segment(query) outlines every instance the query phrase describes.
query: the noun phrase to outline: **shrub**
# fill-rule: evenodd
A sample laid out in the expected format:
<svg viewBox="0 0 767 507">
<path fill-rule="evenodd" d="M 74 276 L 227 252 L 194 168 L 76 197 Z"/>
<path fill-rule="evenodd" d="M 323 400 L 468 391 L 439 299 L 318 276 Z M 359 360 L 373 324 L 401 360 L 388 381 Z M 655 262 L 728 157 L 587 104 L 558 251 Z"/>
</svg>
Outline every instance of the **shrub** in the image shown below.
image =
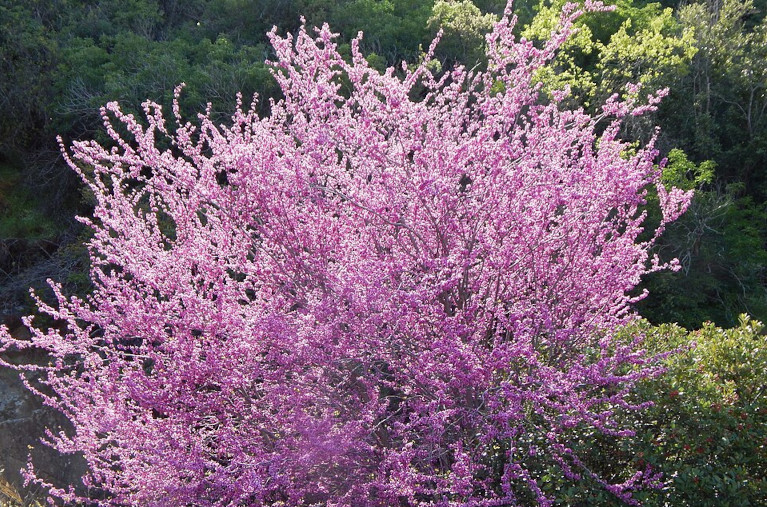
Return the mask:
<svg viewBox="0 0 767 507">
<path fill-rule="evenodd" d="M 570 434 L 577 427 L 614 437 L 632 434 L 616 422 L 616 410 L 638 409 L 628 398 L 635 383 L 658 372 L 636 341 L 617 341 L 615 330 L 632 320 L 630 291 L 644 273 L 664 267 L 647 254 L 654 240 L 640 242 L 646 187 L 657 183 L 665 225 L 684 211 L 691 194 L 659 185 L 653 144 L 632 151 L 618 136 L 623 117 L 652 109 L 659 97 L 640 107 L 634 87 L 625 102 L 613 96 L 597 119 L 556 101 L 541 105 L 531 75 L 552 57 L 580 13 L 570 4 L 551 40 L 540 47 L 514 39 L 508 13 L 487 38 L 489 72 L 472 74 L 459 67 L 439 77 L 429 72 L 429 58 L 413 70 L 373 70 L 353 42 L 351 64 L 341 59 L 327 25 L 313 38 L 302 28 L 295 38 L 270 35 L 276 52 L 275 75 L 285 96 L 265 118 L 239 108 L 226 128 L 201 115 L 199 127 L 182 120 L 174 102 L 175 127 L 167 124 L 159 105 L 147 102 L 145 125 L 111 102 L 102 113 L 115 147 L 76 142 L 70 162 L 98 199 L 93 217 L 81 219 L 94 230 L 90 246 L 94 292 L 85 299 L 64 296 L 55 284 L 57 305 L 39 302 L 40 311 L 61 322 L 66 331 L 32 328 L 31 342 L 15 341 L 3 330 L 1 351 L 37 347 L 51 354 L 37 393 L 71 419 L 73 432 L 49 435 L 49 443 L 64 453 L 82 453 L 91 469 L 82 481 L 101 503 L 159 504 L 500 505 L 531 501 L 552 503 L 538 461 L 570 480 L 588 478 L 624 500 L 656 478 L 644 467 L 620 477 L 598 477 L 582 466 Z M 76 499 L 75 490 L 51 488 L 62 499 Z"/>
<path fill-rule="evenodd" d="M 741 316 L 739 325 L 731 329 L 720 329 L 709 323 L 699 330 L 689 333 L 675 326 L 662 326 L 652 330 L 650 344 L 663 351 L 673 347 L 684 347 L 683 351 L 667 359 L 667 374 L 641 386 L 638 395 L 654 402 L 655 406 L 642 416 L 636 437 L 635 456 L 655 465 L 664 473 L 665 483 L 663 497 L 669 504 L 682 506 L 759 505 L 767 496 L 767 402 L 764 395 L 767 384 L 767 345 L 761 323 Z"/>
<path fill-rule="evenodd" d="M 629 471 L 648 466 L 660 475 L 660 487 L 634 494 L 645 505 L 704 506 L 735 505 L 739 506 L 760 505 L 767 494 L 767 403 L 764 396 L 767 379 L 767 351 L 761 323 L 741 315 L 739 327 L 721 330 L 708 322 L 701 330 L 690 332 L 676 325 L 651 326 L 646 320 L 632 324 L 623 331 L 624 339 L 633 339 L 638 333 L 647 336 L 645 343 L 651 353 L 669 354 L 664 362 L 665 371 L 661 376 L 639 382 L 633 399 L 653 403 L 647 410 L 626 412 L 618 416 L 622 425 L 636 430 L 634 435 L 618 440 L 584 431 L 573 433 L 574 446 L 587 467 L 604 477 L 624 475 Z M 568 483 L 549 469 L 548 491 L 557 492 L 557 501 L 563 505 L 616 506 L 624 504 L 592 482 Z"/>
</svg>

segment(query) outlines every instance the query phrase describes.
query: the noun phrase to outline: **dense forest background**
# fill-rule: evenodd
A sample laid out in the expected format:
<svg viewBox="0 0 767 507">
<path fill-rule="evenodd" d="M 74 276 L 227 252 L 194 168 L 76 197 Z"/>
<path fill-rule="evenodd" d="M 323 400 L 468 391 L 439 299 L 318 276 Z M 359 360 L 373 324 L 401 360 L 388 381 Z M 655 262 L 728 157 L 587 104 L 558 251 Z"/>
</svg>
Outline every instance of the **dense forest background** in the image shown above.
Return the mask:
<svg viewBox="0 0 767 507">
<path fill-rule="evenodd" d="M 303 16 L 308 25 L 327 23 L 340 34 L 343 51 L 360 30 L 365 33 L 362 46 L 371 64 L 382 69 L 402 61 L 417 62 L 440 27 L 444 34 L 436 52 L 443 70 L 458 64 L 483 67 L 484 37 L 505 8 L 505 0 L 454 1 L 409 0 L 5 0 L 0 3 L 0 315 L 24 314 L 30 286 L 43 286 L 47 277 L 67 282 L 73 291 L 88 290 L 87 260 L 82 243 L 87 237 L 73 216 L 90 212 L 91 200 L 63 162 L 55 136 L 60 135 L 65 145 L 84 138 L 106 142 L 99 110 L 107 101 L 118 100 L 125 110 L 137 112 L 147 98 L 170 106 L 174 86 L 186 82 L 182 103 L 188 116 L 208 108 L 224 123 L 235 107 L 237 91 L 247 98 L 258 92 L 263 109 L 280 93 L 266 63 L 272 53 L 266 35 L 273 25 L 280 34 L 296 32 Z M 767 319 L 767 26 L 764 0 L 711 0 L 694 3 L 669 1 L 619 0 L 613 13 L 593 13 L 579 20 L 580 31 L 541 75 L 543 101 L 549 90 L 571 85 L 571 100 L 589 110 L 630 82 L 643 84 L 638 100 L 652 90 L 669 87 L 669 94 L 656 114 L 630 122 L 625 136 L 646 141 L 660 125 L 659 149 L 668 160 L 663 176 L 667 183 L 697 190 L 694 203 L 684 217 L 667 230 L 657 252 L 663 258 L 679 257 L 681 271 L 656 273 L 644 282 L 651 295 L 637 306 L 642 315 L 654 323 L 675 322 L 692 329 L 709 320 L 721 326 L 736 325 L 740 312 Z M 545 39 L 553 27 L 563 0 L 518 0 L 513 8 L 519 19 L 518 34 L 532 40 Z"/>
</svg>

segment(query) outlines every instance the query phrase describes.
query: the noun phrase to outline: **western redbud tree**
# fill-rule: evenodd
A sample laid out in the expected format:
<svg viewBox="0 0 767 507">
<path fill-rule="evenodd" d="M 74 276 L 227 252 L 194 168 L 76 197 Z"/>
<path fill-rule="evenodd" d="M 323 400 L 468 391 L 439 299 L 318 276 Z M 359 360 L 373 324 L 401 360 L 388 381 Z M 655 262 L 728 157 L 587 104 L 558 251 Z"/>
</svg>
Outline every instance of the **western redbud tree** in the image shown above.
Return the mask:
<svg viewBox="0 0 767 507">
<path fill-rule="evenodd" d="M 632 319 L 630 292 L 646 272 L 664 267 L 648 253 L 658 233 L 641 237 L 647 188 L 656 185 L 665 225 L 683 212 L 692 195 L 660 185 L 653 144 L 636 149 L 619 138 L 621 119 L 653 108 L 660 96 L 649 96 L 645 104 L 613 97 L 598 118 L 564 106 L 564 91 L 545 104 L 538 95 L 533 73 L 553 57 L 580 12 L 570 4 L 550 40 L 541 48 L 511 35 L 515 20 L 508 12 L 487 39 L 488 71 L 471 72 L 459 67 L 438 77 L 430 72 L 429 57 L 416 68 L 378 72 L 367 64 L 354 40 L 350 63 L 340 56 L 329 27 L 285 37 L 269 34 L 277 56 L 273 72 L 284 94 L 264 118 L 239 106 L 230 126 L 215 125 L 207 114 L 195 125 L 181 119 L 177 93 L 170 126 L 157 104 L 146 102 L 143 124 L 111 102 L 102 112 L 113 148 L 77 141 L 67 159 L 91 189 L 97 202 L 92 218 L 82 218 L 94 233 L 89 242 L 93 291 L 86 299 L 66 295 L 52 282 L 57 304 L 38 301 L 40 311 L 61 324 L 58 329 L 40 329 L 27 317 L 33 338 L 16 341 L 3 329 L 1 352 L 35 347 L 51 355 L 48 366 L 24 366 L 43 372 L 31 387 L 72 422 L 72 431 L 48 434 L 48 443 L 63 453 L 82 454 L 90 470 L 82 480 L 96 503 L 148 505 L 507 505 L 529 501 L 551 505 L 538 463 L 550 463 L 569 479 L 593 479 L 623 499 L 657 478 L 647 469 L 628 477 L 598 477 L 574 452 L 567 437 L 580 427 L 618 437 L 631 432 L 615 423 L 617 411 L 642 408 L 627 401 L 632 385 L 658 370 L 641 349 L 641 339 L 619 342 L 614 331 Z M 76 489 L 49 486 L 54 497 L 76 500 Z"/>
</svg>

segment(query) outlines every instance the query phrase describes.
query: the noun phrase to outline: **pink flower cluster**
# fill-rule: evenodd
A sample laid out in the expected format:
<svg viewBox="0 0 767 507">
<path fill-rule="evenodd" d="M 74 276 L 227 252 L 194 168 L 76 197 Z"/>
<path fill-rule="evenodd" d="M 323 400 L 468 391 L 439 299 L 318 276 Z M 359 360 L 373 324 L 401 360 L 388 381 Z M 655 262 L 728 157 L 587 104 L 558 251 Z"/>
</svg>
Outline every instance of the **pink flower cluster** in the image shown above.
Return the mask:
<svg viewBox="0 0 767 507">
<path fill-rule="evenodd" d="M 65 453 L 82 453 L 90 467 L 84 482 L 93 501 L 107 505 L 511 505 L 530 497 L 544 506 L 552 503 L 531 460 L 552 463 L 573 480 L 590 474 L 564 436 L 580 427 L 620 437 L 630 431 L 615 424 L 614 411 L 636 408 L 625 400 L 636 381 L 656 371 L 637 341 L 616 341 L 615 331 L 632 318 L 629 293 L 649 270 L 663 268 L 647 254 L 654 240 L 640 241 L 646 192 L 659 178 L 652 144 L 632 152 L 619 137 L 620 119 L 608 120 L 539 100 L 533 72 L 552 58 L 580 13 L 569 6 L 551 40 L 542 49 L 511 35 L 515 19 L 507 14 L 488 37 L 489 71 L 472 73 L 460 68 L 435 77 L 426 61 L 416 68 L 373 70 L 353 43 L 351 63 L 341 59 L 328 27 L 283 38 L 270 34 L 276 52 L 275 75 L 286 98 L 272 104 L 267 118 L 239 108 L 228 127 L 216 125 L 204 114 L 196 126 L 180 118 L 177 96 L 170 126 L 156 103 L 146 103 L 142 123 L 111 102 L 102 112 L 113 149 L 91 142 L 75 142 L 69 165 L 83 177 L 98 201 L 92 218 L 81 219 L 94 231 L 89 244 L 94 291 L 85 299 L 63 295 L 56 283 L 57 306 L 39 302 L 40 311 L 62 323 L 66 331 L 38 329 L 29 317 L 32 341 L 19 341 L 0 330 L 0 352 L 35 347 L 51 354 L 37 392 L 72 421 L 72 432 L 49 435 L 49 444 Z M 688 205 L 690 193 L 660 191 L 665 224 Z M 642 470 L 622 485 L 595 478 L 623 499 L 653 475 Z M 51 488 L 54 496 L 75 500 L 75 490 Z M 609 107 L 630 114 L 634 105 L 612 101 Z"/>
</svg>

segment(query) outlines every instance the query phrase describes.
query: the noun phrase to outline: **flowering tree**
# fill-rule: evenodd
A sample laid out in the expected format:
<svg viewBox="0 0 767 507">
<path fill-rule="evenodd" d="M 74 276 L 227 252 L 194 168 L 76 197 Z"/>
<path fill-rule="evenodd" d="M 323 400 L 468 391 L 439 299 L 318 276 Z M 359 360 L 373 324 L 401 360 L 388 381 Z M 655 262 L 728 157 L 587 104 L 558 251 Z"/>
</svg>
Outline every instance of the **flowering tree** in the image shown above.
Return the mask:
<svg viewBox="0 0 767 507">
<path fill-rule="evenodd" d="M 275 75 L 285 95 L 264 119 L 239 107 L 230 127 L 216 126 L 203 114 L 197 127 L 182 120 L 174 101 L 175 127 L 168 126 L 157 104 L 145 103 L 146 124 L 109 103 L 102 116 L 116 147 L 107 150 L 94 142 L 76 142 L 69 164 L 86 181 L 98 201 L 92 218 L 81 219 L 94 231 L 89 243 L 94 291 L 85 299 L 65 296 L 55 283 L 56 306 L 37 300 L 41 311 L 64 325 L 65 330 L 36 328 L 30 316 L 31 341 L 14 340 L 2 329 L 0 351 L 35 347 L 49 352 L 52 361 L 43 370 L 41 397 L 72 420 L 71 433 L 49 434 L 49 444 L 64 453 L 82 453 L 90 469 L 82 481 L 103 504 L 507 505 L 530 499 L 550 505 L 534 461 L 557 465 L 568 478 L 592 477 L 623 499 L 653 478 L 648 470 L 612 483 L 588 470 L 565 437 L 575 427 L 617 436 L 628 433 L 614 422 L 615 411 L 636 408 L 625 400 L 634 383 L 656 371 L 636 342 L 618 342 L 613 332 L 632 318 L 629 292 L 646 272 L 664 267 L 647 256 L 654 239 L 640 241 L 647 187 L 657 183 L 665 225 L 684 211 L 691 194 L 661 187 L 652 144 L 633 151 L 618 136 L 622 118 L 652 108 L 658 97 L 641 107 L 613 96 L 598 119 L 561 105 L 562 92 L 550 104 L 540 104 L 531 75 L 553 57 L 580 12 L 568 5 L 559 28 L 541 49 L 511 35 L 515 20 L 508 13 L 487 38 L 489 71 L 474 73 L 458 68 L 438 78 L 429 72 L 428 59 L 414 70 L 375 72 L 353 44 L 351 64 L 340 58 L 327 25 L 312 36 L 303 29 L 294 38 L 270 34 L 277 56 Z M 64 500 L 77 498 L 73 489 L 53 489 Z"/>
</svg>

